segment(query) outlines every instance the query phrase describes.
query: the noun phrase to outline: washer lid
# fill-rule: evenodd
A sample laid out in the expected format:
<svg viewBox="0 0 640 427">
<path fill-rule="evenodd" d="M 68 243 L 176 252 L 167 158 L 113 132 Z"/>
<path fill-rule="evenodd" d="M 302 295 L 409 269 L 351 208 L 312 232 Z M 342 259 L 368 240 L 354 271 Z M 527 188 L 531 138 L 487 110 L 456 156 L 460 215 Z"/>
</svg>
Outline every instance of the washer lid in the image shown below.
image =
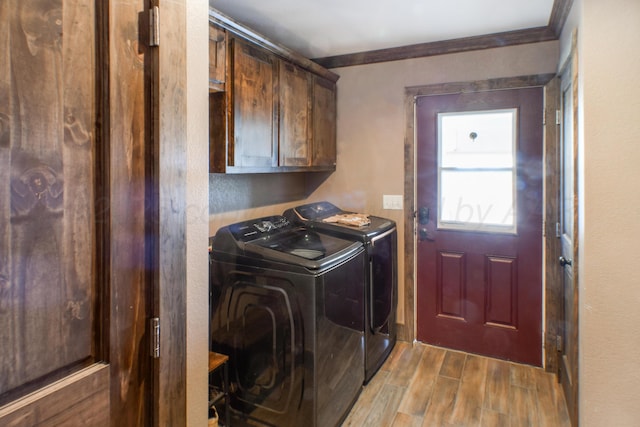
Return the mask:
<svg viewBox="0 0 640 427">
<path fill-rule="evenodd" d="M 212 241 L 212 253 L 215 258 L 216 253 L 236 254 L 251 258 L 270 260 L 301 266 L 311 270 L 317 270 L 334 264 L 354 255 L 359 249 L 363 247 L 362 243 L 350 241 L 313 230 L 303 226 L 291 224 L 287 219 L 281 216 L 272 216 L 230 225 L 219 229 Z"/>
<path fill-rule="evenodd" d="M 320 202 L 297 206 L 293 209 L 299 219 L 304 222 L 309 221 L 317 221 L 334 215 L 346 213 L 331 203 L 326 201 L 322 201 Z"/>
</svg>

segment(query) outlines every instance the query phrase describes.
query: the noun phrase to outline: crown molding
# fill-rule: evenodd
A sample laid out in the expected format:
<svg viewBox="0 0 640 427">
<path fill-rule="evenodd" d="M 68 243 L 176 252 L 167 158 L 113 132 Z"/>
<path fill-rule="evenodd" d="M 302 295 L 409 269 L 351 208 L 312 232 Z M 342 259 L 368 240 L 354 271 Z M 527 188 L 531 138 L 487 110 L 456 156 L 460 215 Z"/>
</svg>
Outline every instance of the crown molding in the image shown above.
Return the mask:
<svg viewBox="0 0 640 427">
<path fill-rule="evenodd" d="M 572 6 L 573 0 L 555 0 L 552 9 L 548 26 L 469 37 L 390 48 L 311 59 L 315 62 L 328 69 L 417 58 L 463 52 L 548 41 L 557 40 Z"/>
</svg>

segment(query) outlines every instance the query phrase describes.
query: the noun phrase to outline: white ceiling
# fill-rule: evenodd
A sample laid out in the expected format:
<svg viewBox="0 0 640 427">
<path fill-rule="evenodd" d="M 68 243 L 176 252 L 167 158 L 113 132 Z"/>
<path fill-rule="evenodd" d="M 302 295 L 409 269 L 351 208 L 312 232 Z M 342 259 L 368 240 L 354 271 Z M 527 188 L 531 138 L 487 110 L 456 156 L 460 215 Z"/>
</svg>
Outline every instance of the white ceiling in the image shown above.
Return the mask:
<svg viewBox="0 0 640 427">
<path fill-rule="evenodd" d="M 548 26 L 554 0 L 209 0 L 210 6 L 272 40 L 296 51 L 309 58 L 317 58 L 474 36 L 478 36 L 500 32 Z"/>
</svg>

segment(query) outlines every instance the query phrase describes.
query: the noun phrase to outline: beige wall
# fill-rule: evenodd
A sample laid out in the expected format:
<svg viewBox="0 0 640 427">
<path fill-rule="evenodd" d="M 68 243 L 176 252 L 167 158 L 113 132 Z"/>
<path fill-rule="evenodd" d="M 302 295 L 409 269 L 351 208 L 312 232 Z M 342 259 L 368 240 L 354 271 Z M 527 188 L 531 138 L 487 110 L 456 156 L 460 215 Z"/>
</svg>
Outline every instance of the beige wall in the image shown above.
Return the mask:
<svg viewBox="0 0 640 427">
<path fill-rule="evenodd" d="M 558 55 L 558 42 L 542 43 L 447 55 L 418 59 L 344 68 L 335 70 L 340 76 L 338 83 L 338 169 L 314 195 L 321 198 L 335 198 L 343 205 L 355 210 L 391 218 L 397 222 L 400 229 L 398 247 L 404 249 L 404 219 L 402 211 L 382 209 L 383 194 L 404 194 L 405 171 L 404 159 L 405 119 L 404 103 L 406 87 L 449 82 L 482 80 L 492 78 L 548 73 L 553 73 L 557 65 Z M 399 296 L 398 318 L 401 324 L 405 316 L 404 297 L 404 258 L 402 252 L 399 257 Z"/>
<path fill-rule="evenodd" d="M 640 159 L 640 145 L 637 141 L 640 134 L 640 57 L 638 47 L 640 43 L 640 3 L 636 0 L 575 0 L 570 23 L 565 32 L 578 28 L 580 122 L 579 127 L 580 242 L 579 263 L 580 311 L 580 338 L 579 381 L 580 425 L 585 427 L 610 425 L 621 426 L 635 426 L 640 425 L 640 313 L 640 265 L 638 261 L 638 240 L 640 236 L 640 197 L 638 193 L 638 163 Z M 567 51 L 568 36 L 563 34 L 563 51 Z"/>
</svg>

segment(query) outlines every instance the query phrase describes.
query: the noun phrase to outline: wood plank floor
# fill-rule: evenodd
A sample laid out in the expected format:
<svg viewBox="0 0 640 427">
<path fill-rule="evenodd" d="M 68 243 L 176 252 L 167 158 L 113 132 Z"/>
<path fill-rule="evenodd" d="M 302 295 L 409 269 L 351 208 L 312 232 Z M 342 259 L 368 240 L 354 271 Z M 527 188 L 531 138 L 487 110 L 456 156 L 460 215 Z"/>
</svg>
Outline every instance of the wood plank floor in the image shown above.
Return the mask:
<svg viewBox="0 0 640 427">
<path fill-rule="evenodd" d="M 503 427 L 571 427 L 562 391 L 554 376 L 538 368 L 444 349 L 419 343 L 398 342 L 389 358 L 365 388 L 342 426 L 393 427 L 474 427 L 496 426 Z"/>
</svg>

